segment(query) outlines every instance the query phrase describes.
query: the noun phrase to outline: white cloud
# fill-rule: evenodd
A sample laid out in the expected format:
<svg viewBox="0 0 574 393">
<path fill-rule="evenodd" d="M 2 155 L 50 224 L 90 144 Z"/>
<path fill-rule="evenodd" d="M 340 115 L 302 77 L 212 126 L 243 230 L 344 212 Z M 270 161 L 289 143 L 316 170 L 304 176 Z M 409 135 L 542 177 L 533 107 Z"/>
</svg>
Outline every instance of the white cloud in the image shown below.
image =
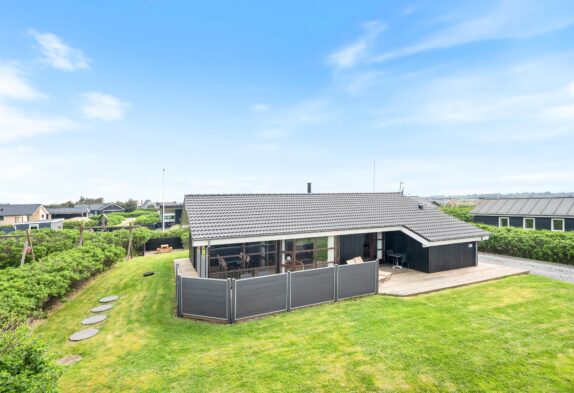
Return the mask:
<svg viewBox="0 0 574 393">
<path fill-rule="evenodd" d="M 12 99 L 16 99 L 31 100 L 43 97 L 44 95 L 32 87 L 21 75 L 21 71 L 15 67 L 9 66 L 0 66 L 0 98 L 4 97 Z"/>
<path fill-rule="evenodd" d="M 35 39 L 40 46 L 40 50 L 44 57 L 44 61 L 56 69 L 66 71 L 74 71 L 78 69 L 90 69 L 89 65 L 90 61 L 81 50 L 73 48 L 67 45 L 61 38 L 54 34 L 50 33 L 40 33 L 34 30 L 30 30 L 30 33 Z"/>
<path fill-rule="evenodd" d="M 515 1 L 500 1 L 495 8 L 481 15 L 473 14 L 468 18 L 429 35 L 418 43 L 383 53 L 370 59 L 371 62 L 384 62 L 391 59 L 417 54 L 421 52 L 486 40 L 505 39 L 523 39 L 539 35 L 566 27 L 574 23 L 574 17 L 568 15 L 568 11 L 555 14 L 544 11 L 545 4 L 533 0 L 529 1 L 525 0 Z"/>
<path fill-rule="evenodd" d="M 269 110 L 270 109 L 268 105 L 259 103 L 257 104 L 252 105 L 251 110 L 254 112 L 265 112 Z"/>
<path fill-rule="evenodd" d="M 362 36 L 355 42 L 331 54 L 328 58 L 328 62 L 337 68 L 348 68 L 353 66 L 366 56 L 369 48 L 379 35 L 385 28 L 383 24 L 377 21 L 371 21 L 363 24 L 364 32 Z"/>
<path fill-rule="evenodd" d="M 84 115 L 89 118 L 107 121 L 114 121 L 122 119 L 129 104 L 113 96 L 97 92 L 87 92 L 82 94 L 82 98 L 84 99 L 84 103 L 80 108 Z"/>
<path fill-rule="evenodd" d="M 11 106 L 0 104 L 0 141 L 11 141 L 25 137 L 32 137 L 43 134 L 48 134 L 70 129 L 74 126 L 73 122 L 65 117 L 38 115 L 26 113 L 18 109 Z"/>
<path fill-rule="evenodd" d="M 570 96 L 574 97 L 574 82 L 570 82 L 572 83 L 569 83 L 566 90 L 569 96 Z"/>
</svg>

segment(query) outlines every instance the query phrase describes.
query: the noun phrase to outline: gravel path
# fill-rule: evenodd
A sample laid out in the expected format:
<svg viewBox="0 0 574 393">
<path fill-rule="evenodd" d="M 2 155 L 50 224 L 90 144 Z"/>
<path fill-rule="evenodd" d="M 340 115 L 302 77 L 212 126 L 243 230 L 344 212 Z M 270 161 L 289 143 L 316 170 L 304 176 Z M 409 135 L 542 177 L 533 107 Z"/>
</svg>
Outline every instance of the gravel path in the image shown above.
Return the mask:
<svg viewBox="0 0 574 393">
<path fill-rule="evenodd" d="M 527 259 L 493 254 L 479 253 L 479 262 L 483 262 L 525 269 L 533 274 L 540 275 L 566 282 L 574 283 L 574 266 L 560 264 Z"/>
</svg>

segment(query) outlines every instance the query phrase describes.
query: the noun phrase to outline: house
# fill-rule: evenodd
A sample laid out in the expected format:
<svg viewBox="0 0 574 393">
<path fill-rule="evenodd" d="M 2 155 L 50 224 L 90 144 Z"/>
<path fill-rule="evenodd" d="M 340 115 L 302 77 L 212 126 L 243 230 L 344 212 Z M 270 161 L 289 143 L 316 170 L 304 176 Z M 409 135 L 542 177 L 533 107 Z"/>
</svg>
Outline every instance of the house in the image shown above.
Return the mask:
<svg viewBox="0 0 574 393">
<path fill-rule="evenodd" d="M 60 218 L 58 219 L 50 219 L 38 221 L 31 221 L 22 223 L 18 223 L 14 224 L 15 230 L 25 230 L 44 229 L 48 229 L 59 230 L 63 229 L 63 225 L 64 219 Z"/>
<path fill-rule="evenodd" d="M 574 197 L 553 197 L 549 198 L 502 198 L 482 199 L 478 203 L 470 212 L 475 222 L 497 226 L 511 226 L 531 230 L 540 229 L 556 231 L 570 231 L 574 230 Z"/>
<path fill-rule="evenodd" d="M 155 206 L 158 206 L 160 217 L 162 217 L 162 210 L 163 212 L 163 220 L 167 226 L 173 226 L 171 225 L 181 224 L 182 217 L 183 213 L 183 206 L 181 203 L 175 202 L 157 202 Z"/>
<path fill-rule="evenodd" d="M 342 264 L 355 257 L 361 257 L 365 260 L 386 260 L 388 254 L 404 256 L 408 267 L 428 273 L 477 265 L 477 242 L 488 238 L 489 233 L 449 216 L 436 209 L 425 207 L 416 200 L 398 193 L 308 193 L 304 194 L 269 194 L 185 195 L 184 221 L 189 223 L 190 239 L 190 257 L 200 277 L 225 278 L 238 278 L 247 275 L 256 276 Z"/>
<path fill-rule="evenodd" d="M 89 217 L 89 209 L 84 207 L 73 207 L 55 208 L 49 207 L 51 208 L 47 208 L 52 218 L 61 218 L 65 219 Z"/>
<path fill-rule="evenodd" d="M 435 209 L 441 207 L 441 204 L 437 201 L 421 197 L 415 196 L 411 196 L 409 197 L 425 207 Z"/>
<path fill-rule="evenodd" d="M 157 209 L 157 204 L 148 199 L 148 200 L 141 201 L 138 207 L 138 209 Z"/>
<path fill-rule="evenodd" d="M 33 221 L 45 220 L 51 218 L 48 210 L 41 204 L 0 204 L 0 225 L 8 225 Z"/>
<path fill-rule="evenodd" d="M 124 208 L 114 203 L 99 203 L 95 204 L 78 204 L 73 207 L 75 208 L 88 210 L 90 216 L 103 214 L 107 214 L 117 212 L 125 212 Z"/>
</svg>

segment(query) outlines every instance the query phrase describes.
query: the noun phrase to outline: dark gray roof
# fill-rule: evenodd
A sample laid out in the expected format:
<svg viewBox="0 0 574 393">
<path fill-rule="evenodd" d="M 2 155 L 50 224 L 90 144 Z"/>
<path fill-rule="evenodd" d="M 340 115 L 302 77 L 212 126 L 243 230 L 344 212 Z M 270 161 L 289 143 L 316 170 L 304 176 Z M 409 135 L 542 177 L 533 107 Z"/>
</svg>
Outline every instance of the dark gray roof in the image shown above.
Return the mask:
<svg viewBox="0 0 574 393">
<path fill-rule="evenodd" d="M 559 197 L 555 198 L 506 198 L 488 199 L 480 200 L 470 213 L 473 215 L 497 215 L 520 216 L 526 216 L 567 217 L 574 216 L 574 197 Z"/>
<path fill-rule="evenodd" d="M 62 208 L 47 208 L 50 214 L 81 214 L 86 213 L 87 209 L 88 208 L 80 207 L 66 207 Z"/>
<path fill-rule="evenodd" d="M 16 216 L 31 215 L 43 205 L 40 204 L 0 204 L 0 216 Z"/>
<path fill-rule="evenodd" d="M 100 211 L 104 210 L 115 211 L 124 211 L 125 209 L 119 206 L 114 203 L 101 203 L 97 204 L 78 204 L 74 205 L 75 208 L 79 208 L 88 209 L 91 211 Z"/>
<path fill-rule="evenodd" d="M 486 236 L 486 232 L 434 209 L 419 209 L 417 201 L 397 193 L 312 193 L 310 194 L 254 194 L 186 195 L 184 203 L 188 214 L 191 232 L 194 240 L 207 240 L 262 236 L 281 235 L 395 227 L 404 227 L 431 242 Z"/>
</svg>

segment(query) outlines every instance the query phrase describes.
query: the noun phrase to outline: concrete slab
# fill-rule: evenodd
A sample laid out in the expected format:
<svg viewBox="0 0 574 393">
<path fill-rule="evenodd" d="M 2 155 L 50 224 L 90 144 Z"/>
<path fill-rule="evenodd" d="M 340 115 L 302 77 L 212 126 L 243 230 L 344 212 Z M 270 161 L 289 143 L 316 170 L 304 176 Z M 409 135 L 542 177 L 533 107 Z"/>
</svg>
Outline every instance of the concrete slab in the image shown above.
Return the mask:
<svg viewBox="0 0 574 393">
<path fill-rule="evenodd" d="M 199 276 L 192 264 L 189 258 L 180 258 L 178 259 L 174 259 L 174 271 L 175 269 L 175 265 L 179 264 L 180 272 L 181 276 L 194 277 L 199 277 Z"/>
<path fill-rule="evenodd" d="M 89 317 L 88 317 L 81 321 L 81 324 L 84 325 L 90 325 L 98 323 L 104 321 L 107 317 L 107 315 L 103 314 L 99 314 Z"/>
<path fill-rule="evenodd" d="M 528 270 L 480 262 L 478 266 L 452 270 L 430 274 L 408 269 L 402 269 L 401 274 L 393 274 L 390 279 L 379 282 L 379 293 L 392 296 L 412 296 L 483 282 L 521 274 L 527 274 Z"/>
<path fill-rule="evenodd" d="M 81 341 L 92 337 L 96 335 L 100 331 L 97 329 L 91 328 L 89 329 L 85 329 L 77 332 L 71 335 L 69 338 L 70 341 Z"/>
<path fill-rule="evenodd" d="M 102 303 L 107 303 L 112 302 L 120 298 L 119 297 L 118 295 L 112 295 L 110 296 L 104 297 L 99 300 Z"/>
<path fill-rule="evenodd" d="M 96 313 L 103 312 L 111 309 L 112 307 L 113 309 L 113 305 L 109 304 L 106 304 L 98 306 L 92 308 L 91 311 L 91 312 Z"/>
</svg>

